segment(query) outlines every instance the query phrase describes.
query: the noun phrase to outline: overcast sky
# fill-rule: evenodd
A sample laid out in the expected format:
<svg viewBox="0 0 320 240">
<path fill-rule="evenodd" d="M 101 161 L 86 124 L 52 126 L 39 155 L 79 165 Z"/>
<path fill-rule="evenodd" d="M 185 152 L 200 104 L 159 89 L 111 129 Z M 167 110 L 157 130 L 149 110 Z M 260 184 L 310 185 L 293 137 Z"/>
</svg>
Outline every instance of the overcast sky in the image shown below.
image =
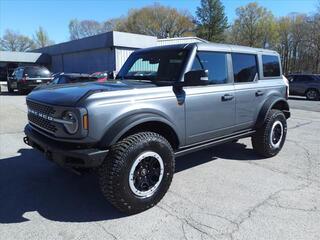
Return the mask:
<svg viewBox="0 0 320 240">
<path fill-rule="evenodd" d="M 48 33 L 50 38 L 54 40 L 56 43 L 68 41 L 69 37 L 68 28 L 68 24 L 71 19 L 76 18 L 80 20 L 87 19 L 91 19 L 99 21 L 104 21 L 108 19 L 123 16 L 132 8 L 138 8 L 152 4 L 155 2 L 180 9 L 188 10 L 191 14 L 195 13 L 196 9 L 200 4 L 200 0 L 159 0 L 155 1 L 139 0 L 51 0 L 0 0 L 0 34 L 2 35 L 6 29 L 11 29 L 26 35 L 32 36 L 35 30 L 40 26 L 44 27 Z M 259 0 L 258 3 L 272 11 L 275 16 L 283 16 L 293 12 L 310 13 L 314 12 L 317 4 L 317 0 Z M 230 23 L 235 17 L 235 9 L 253 1 L 245 0 L 222 0 Z"/>
</svg>

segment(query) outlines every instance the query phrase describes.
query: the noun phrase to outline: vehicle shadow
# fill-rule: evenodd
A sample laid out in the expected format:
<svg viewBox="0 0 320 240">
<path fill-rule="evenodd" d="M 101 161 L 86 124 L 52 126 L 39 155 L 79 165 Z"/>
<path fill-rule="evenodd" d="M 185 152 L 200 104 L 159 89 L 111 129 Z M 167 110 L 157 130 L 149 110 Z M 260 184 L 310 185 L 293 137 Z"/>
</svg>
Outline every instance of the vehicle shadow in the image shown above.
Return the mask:
<svg viewBox="0 0 320 240">
<path fill-rule="evenodd" d="M 52 163 L 44 159 L 41 153 L 31 149 L 19 149 L 19 156 L 5 158 L 0 160 L 0 223 L 18 223 L 30 220 L 25 215 L 25 213 L 35 211 L 45 218 L 53 221 L 70 222 L 85 222 L 106 220 L 124 217 L 127 215 L 121 213 L 114 208 L 105 199 L 100 192 L 98 182 L 95 174 L 86 174 L 79 176 L 69 171 L 64 170 Z M 258 160 L 259 158 L 255 155 L 251 149 L 247 149 L 245 144 L 233 143 L 220 146 L 194 153 L 181 157 L 176 160 L 176 172 L 183 171 L 214 160 L 220 158 L 234 160 Z"/>
<path fill-rule="evenodd" d="M 176 159 L 176 172 L 179 172 L 215 160 L 220 159 L 226 160 L 245 161 L 261 160 L 264 159 L 255 153 L 252 148 L 247 148 L 247 145 L 242 143 L 227 143 L 221 145 L 210 148 L 197 152 L 192 153 L 182 157 Z"/>
<path fill-rule="evenodd" d="M 3 159 L 0 160 L 0 223 L 15 223 L 29 221 L 23 215 L 28 212 L 36 211 L 42 216 L 53 221 L 72 222 L 83 222 L 105 220 L 123 217 L 125 215 L 120 213 L 107 202 L 99 191 L 99 186 L 94 174 L 87 174 L 79 176 L 67 170 L 64 170 L 52 163 L 44 159 L 40 153 L 31 149 L 19 149 L 20 156 Z"/>
</svg>

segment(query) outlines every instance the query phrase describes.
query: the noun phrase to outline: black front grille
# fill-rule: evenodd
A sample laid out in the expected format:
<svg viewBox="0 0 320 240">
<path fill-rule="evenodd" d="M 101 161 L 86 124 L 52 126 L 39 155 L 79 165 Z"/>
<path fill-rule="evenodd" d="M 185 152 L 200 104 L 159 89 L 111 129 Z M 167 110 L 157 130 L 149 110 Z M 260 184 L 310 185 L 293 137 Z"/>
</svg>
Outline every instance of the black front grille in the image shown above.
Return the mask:
<svg viewBox="0 0 320 240">
<path fill-rule="evenodd" d="M 53 115 L 55 112 L 54 108 L 50 106 L 45 105 L 30 101 L 27 101 L 27 104 L 28 108 L 29 108 L 38 112 L 40 112 L 44 114 L 51 115 Z"/>
<path fill-rule="evenodd" d="M 30 101 L 27 101 L 27 105 L 29 110 L 28 115 L 28 119 L 30 123 L 34 125 L 50 132 L 55 133 L 57 130 L 56 126 L 49 120 L 44 117 L 39 116 L 39 114 L 43 116 L 44 115 L 48 117 L 52 117 L 54 115 L 55 111 L 53 107 L 45 105 Z"/>
</svg>

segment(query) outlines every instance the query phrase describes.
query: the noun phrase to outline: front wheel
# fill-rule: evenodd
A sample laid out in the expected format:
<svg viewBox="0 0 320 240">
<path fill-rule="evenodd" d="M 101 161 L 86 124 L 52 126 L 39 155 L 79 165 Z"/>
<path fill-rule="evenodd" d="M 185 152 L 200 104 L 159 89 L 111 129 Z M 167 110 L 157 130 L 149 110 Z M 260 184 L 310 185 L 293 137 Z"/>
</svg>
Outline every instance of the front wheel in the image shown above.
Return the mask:
<svg viewBox="0 0 320 240">
<path fill-rule="evenodd" d="M 108 155 L 101 167 L 99 171 L 99 179 L 102 192 L 108 201 L 119 210 L 128 214 L 133 214 L 141 212 L 150 208 L 157 204 L 163 197 L 167 191 L 171 183 L 174 174 L 175 162 L 173 150 L 168 141 L 163 137 L 158 134 L 151 132 L 142 132 L 130 136 L 112 146 Z"/>
<path fill-rule="evenodd" d="M 261 128 L 257 129 L 256 133 L 253 135 L 252 140 L 253 149 L 259 154 L 265 157 L 272 157 L 278 154 L 282 148 L 285 141 L 287 130 L 287 124 L 285 116 L 282 111 L 273 109 L 268 112 L 264 125 Z"/>
</svg>

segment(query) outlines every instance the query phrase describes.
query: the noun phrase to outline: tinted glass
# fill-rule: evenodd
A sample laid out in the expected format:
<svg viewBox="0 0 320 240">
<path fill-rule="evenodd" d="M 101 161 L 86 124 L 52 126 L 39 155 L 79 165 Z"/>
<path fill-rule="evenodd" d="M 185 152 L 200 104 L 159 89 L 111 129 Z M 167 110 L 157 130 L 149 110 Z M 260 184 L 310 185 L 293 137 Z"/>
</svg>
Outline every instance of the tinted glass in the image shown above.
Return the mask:
<svg viewBox="0 0 320 240">
<path fill-rule="evenodd" d="M 116 77 L 121 79 L 136 80 L 150 80 L 157 85 L 157 82 L 167 82 L 178 81 L 178 80 L 187 57 L 187 50 L 169 50 L 153 51 L 132 53 Z"/>
<path fill-rule="evenodd" d="M 55 77 L 51 82 L 51 84 L 58 84 L 59 82 L 59 77 Z"/>
<path fill-rule="evenodd" d="M 294 80 L 298 82 L 309 82 L 313 81 L 313 78 L 311 76 L 303 75 L 298 75 L 294 77 Z"/>
<path fill-rule="evenodd" d="M 280 67 L 279 58 L 276 56 L 268 55 L 264 55 L 262 56 L 263 68 L 263 73 L 264 77 L 273 77 L 280 76 Z"/>
<path fill-rule="evenodd" d="M 50 73 L 47 69 L 43 68 L 33 67 L 29 67 L 25 69 L 25 74 L 29 75 L 27 76 L 31 78 L 42 77 L 46 77 L 44 78 L 50 77 Z"/>
<path fill-rule="evenodd" d="M 83 77 L 68 77 L 67 80 L 66 84 L 67 83 L 73 83 L 88 82 L 92 82 L 97 80 L 97 78 Z"/>
<path fill-rule="evenodd" d="M 18 80 L 19 79 L 23 78 L 23 69 L 19 69 L 15 71 L 15 76 Z"/>
<path fill-rule="evenodd" d="M 207 52 L 199 52 L 196 58 L 193 63 L 192 70 L 208 70 L 209 75 L 208 77 L 210 84 L 218 84 L 227 83 L 227 60 L 226 55 L 225 53 Z"/>
<path fill-rule="evenodd" d="M 258 73 L 258 69 L 257 64 L 256 55 L 248 54 L 232 54 L 233 69 L 234 75 L 234 81 L 237 82 L 253 82 Z"/>
<path fill-rule="evenodd" d="M 59 79 L 58 84 L 64 84 L 68 83 L 68 79 L 64 76 L 60 76 Z"/>
</svg>

